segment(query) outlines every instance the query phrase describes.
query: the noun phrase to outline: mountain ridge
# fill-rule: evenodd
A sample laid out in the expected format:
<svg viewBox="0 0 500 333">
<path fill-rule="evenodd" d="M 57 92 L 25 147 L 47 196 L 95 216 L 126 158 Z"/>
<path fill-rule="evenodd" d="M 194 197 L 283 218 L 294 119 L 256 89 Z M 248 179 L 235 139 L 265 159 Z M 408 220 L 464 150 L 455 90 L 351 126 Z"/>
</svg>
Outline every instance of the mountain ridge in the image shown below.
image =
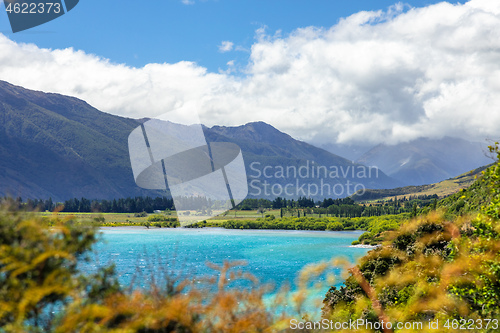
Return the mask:
<svg viewBox="0 0 500 333">
<path fill-rule="evenodd" d="M 32 190 L 40 196 L 45 192 L 44 197 L 51 196 L 55 199 L 62 199 L 70 197 L 121 197 L 129 195 L 141 195 L 146 193 L 135 186 L 127 158 L 122 158 L 127 152 L 127 147 L 119 143 L 128 137 L 129 132 L 139 124 L 136 120 L 109 115 L 101 112 L 79 99 L 62 95 L 33 91 L 12 85 L 0 80 L 0 106 L 2 142 L 2 156 L 9 156 L 0 160 L 3 178 L 0 184 L 0 191 L 4 194 L 29 197 Z M 110 121 L 114 126 L 107 126 Z M 58 163 L 50 164 L 55 159 Z M 22 147 L 30 149 L 18 149 Z"/>
<path fill-rule="evenodd" d="M 248 172 L 249 167 L 253 172 L 252 163 L 258 155 L 260 161 L 264 161 L 266 165 L 259 165 L 262 169 L 266 167 L 279 172 L 280 166 L 295 168 L 306 168 L 311 170 L 316 167 L 321 166 L 331 169 L 339 169 L 345 172 L 337 177 L 322 173 L 320 178 L 316 177 L 307 177 L 307 182 L 313 187 L 320 187 L 326 183 L 339 189 L 342 183 L 345 190 L 349 192 L 349 182 L 361 184 L 366 187 L 388 188 L 400 185 L 401 183 L 393 180 L 382 172 L 377 171 L 378 174 L 374 177 L 361 178 L 351 172 L 355 169 L 367 169 L 367 167 L 304 142 L 294 139 L 289 135 L 280 131 L 268 124 L 261 122 L 254 122 L 235 127 L 217 126 L 210 128 L 204 128 L 207 140 L 219 142 L 229 141 L 239 145 L 243 152 L 248 175 L 251 179 L 252 173 Z M 278 177 L 273 177 L 274 184 L 282 186 L 290 186 L 298 179 L 282 179 Z M 329 194 L 322 197 L 336 197 L 336 194 Z M 315 197 L 315 192 L 310 191 L 311 197 Z M 299 179 L 301 185 L 305 179 Z M 344 194 L 344 196 L 354 193 L 354 192 Z M 266 181 L 261 177 L 260 181 Z M 271 144 L 266 142 L 272 140 Z"/>
<path fill-rule="evenodd" d="M 0 80 L 0 152 L 3 157 L 0 161 L 0 195 L 20 196 L 26 198 L 52 198 L 56 200 L 84 197 L 91 199 L 109 199 L 125 197 L 166 195 L 166 191 L 152 191 L 139 188 L 134 181 L 128 153 L 128 137 L 132 130 L 148 119 L 131 119 L 104 113 L 78 98 L 30 90 Z M 228 141 L 238 144 L 242 150 L 248 175 L 248 182 L 255 189 L 263 188 L 269 180 L 271 185 L 296 187 L 301 188 L 303 182 L 314 184 L 319 187 L 323 184 L 320 179 L 298 179 L 282 178 L 268 179 L 262 175 L 257 176 L 250 166 L 265 168 L 284 166 L 298 168 L 307 164 L 340 167 L 363 167 L 351 161 L 304 142 L 299 141 L 263 122 L 255 122 L 235 127 L 215 126 L 211 128 L 203 127 L 208 142 Z M 341 185 L 350 182 L 372 188 L 392 188 L 399 183 L 382 173 L 370 179 L 356 179 L 350 175 L 323 180 L 330 186 Z M 299 197 L 303 192 L 297 192 L 292 197 Z M 314 196 L 312 191 L 303 196 Z M 264 196 L 256 193 L 253 197 Z M 342 192 L 342 197 L 350 194 Z M 326 197 L 336 197 L 327 193 Z"/>
</svg>

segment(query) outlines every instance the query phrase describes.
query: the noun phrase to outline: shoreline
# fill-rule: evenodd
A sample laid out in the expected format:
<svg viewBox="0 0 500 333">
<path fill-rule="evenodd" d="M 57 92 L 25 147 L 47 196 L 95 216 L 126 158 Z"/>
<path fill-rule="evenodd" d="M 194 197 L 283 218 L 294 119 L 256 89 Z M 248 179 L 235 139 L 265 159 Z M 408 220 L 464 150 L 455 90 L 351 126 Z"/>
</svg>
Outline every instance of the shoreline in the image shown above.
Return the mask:
<svg viewBox="0 0 500 333">
<path fill-rule="evenodd" d="M 212 231 L 243 232 L 241 233 L 250 232 L 271 232 L 302 233 L 321 234 L 326 235 L 353 234 L 360 235 L 366 231 L 360 230 L 345 230 L 340 231 L 322 230 L 305 230 L 283 229 L 230 229 L 219 227 L 190 228 L 179 227 L 175 228 L 168 228 L 164 227 L 160 228 L 156 227 L 150 227 L 149 229 L 143 226 L 99 226 L 98 228 L 103 231 L 122 230 L 131 230 L 158 231 L 162 231 L 164 232 L 169 231 L 174 232 L 189 231 L 208 232 Z M 365 246 L 370 246 L 368 245 L 362 245 Z"/>
<path fill-rule="evenodd" d="M 227 230 L 250 231 L 256 231 L 260 230 L 267 231 L 281 231 L 298 232 L 305 231 L 309 232 L 334 233 L 339 233 L 346 232 L 344 233 L 361 232 L 366 232 L 366 230 L 341 230 L 337 231 L 331 230 L 310 230 L 306 229 L 302 230 L 296 229 L 245 229 L 234 228 L 212 227 L 193 228 L 185 227 L 178 227 L 174 228 L 170 227 L 157 227 L 151 226 L 150 228 L 140 225 L 115 225 L 111 226 L 107 225 L 96 226 L 100 229 L 105 229 L 128 228 L 134 229 L 157 230 L 175 230 L 173 229 L 182 230 L 189 230 L 187 229 L 196 230 L 209 230 L 216 229 Z M 363 245 L 366 246 L 371 246 L 369 245 Z"/>
<path fill-rule="evenodd" d="M 382 246 L 380 244 L 376 245 L 370 245 L 358 244 L 356 245 L 351 245 L 348 247 L 355 248 L 359 248 L 370 249 L 374 249 Z"/>
</svg>

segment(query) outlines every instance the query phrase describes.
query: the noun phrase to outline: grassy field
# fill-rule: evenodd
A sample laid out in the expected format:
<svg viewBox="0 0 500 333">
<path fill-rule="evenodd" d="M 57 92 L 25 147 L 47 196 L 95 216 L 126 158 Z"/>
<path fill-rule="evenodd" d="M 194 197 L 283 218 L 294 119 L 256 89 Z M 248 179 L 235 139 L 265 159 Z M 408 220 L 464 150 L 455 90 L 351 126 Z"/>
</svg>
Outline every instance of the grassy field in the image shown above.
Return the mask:
<svg viewBox="0 0 500 333">
<path fill-rule="evenodd" d="M 205 216 L 195 211 L 189 211 L 188 215 L 186 211 L 180 212 L 184 218 L 181 226 L 195 222 L 206 220 L 209 220 L 216 223 L 221 223 L 230 220 L 255 220 L 266 216 L 267 215 L 274 215 L 278 220 L 281 213 L 279 209 L 272 210 L 270 209 L 261 213 L 256 210 L 231 210 L 226 212 L 222 212 L 218 215 L 213 217 Z M 61 216 L 73 216 L 82 220 L 91 221 L 100 226 L 141 226 L 148 222 L 148 217 L 155 214 L 148 214 L 148 216 L 142 217 L 137 216 L 133 213 L 57 213 Z M 308 217 L 317 217 L 315 218 L 325 217 L 325 215 L 313 214 L 307 214 Z M 45 216 L 49 216 L 55 213 L 46 212 L 42 212 L 38 214 Z M 173 211 L 166 217 L 177 217 L 177 212 Z M 303 216 L 304 212 L 300 208 L 300 215 Z M 291 216 L 289 212 L 284 216 Z M 293 212 L 295 217 L 296 212 L 295 209 Z"/>
<path fill-rule="evenodd" d="M 62 213 L 62 212 L 57 215 L 64 216 L 73 216 L 79 219 L 90 221 L 92 221 L 102 226 L 139 226 L 143 225 L 148 221 L 148 217 L 155 214 L 149 214 L 145 217 L 137 217 L 132 213 Z M 280 216 L 280 210 L 272 210 L 266 211 L 262 214 L 255 210 L 250 211 L 232 210 L 211 218 L 209 216 L 197 215 L 197 211 L 189 211 L 189 215 L 183 215 L 187 212 L 181 212 L 186 220 L 191 221 L 213 220 L 218 222 L 222 222 L 235 219 L 254 220 L 263 216 L 269 215 L 273 215 L 278 219 Z M 170 215 L 165 215 L 168 217 L 177 217 L 176 211 L 172 211 Z M 49 216 L 53 214 L 49 212 L 42 212 L 38 214 L 45 216 Z M 101 221 L 103 217 L 105 221 Z"/>
<path fill-rule="evenodd" d="M 217 216 L 210 219 L 212 220 L 222 220 L 239 219 L 254 220 L 262 217 L 268 215 L 273 215 L 277 218 L 281 217 L 280 216 L 280 210 L 279 209 L 275 210 L 266 210 L 263 214 L 258 212 L 257 210 L 231 210 Z"/>
<path fill-rule="evenodd" d="M 132 226 L 141 225 L 146 222 L 148 217 L 135 217 L 134 214 L 128 213 L 58 213 L 58 215 L 63 216 L 73 216 L 81 220 L 94 221 L 99 224 L 103 226 Z M 53 214 L 49 212 L 43 212 L 39 213 L 45 216 L 49 216 Z M 104 218 L 104 222 L 96 221 L 94 219 Z M 175 212 L 172 215 L 172 217 L 176 217 Z"/>
</svg>

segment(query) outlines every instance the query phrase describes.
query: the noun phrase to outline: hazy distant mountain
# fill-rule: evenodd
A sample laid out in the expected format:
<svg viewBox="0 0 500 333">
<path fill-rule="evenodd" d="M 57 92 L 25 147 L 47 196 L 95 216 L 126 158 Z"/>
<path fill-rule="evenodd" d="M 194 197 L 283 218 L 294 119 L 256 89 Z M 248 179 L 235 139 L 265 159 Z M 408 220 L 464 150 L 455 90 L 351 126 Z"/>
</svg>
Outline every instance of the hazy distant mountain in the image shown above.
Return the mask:
<svg viewBox="0 0 500 333">
<path fill-rule="evenodd" d="M 51 197 L 55 200 L 62 200 L 74 197 L 101 198 L 116 198 L 143 195 L 161 195 L 166 193 L 142 190 L 134 183 L 128 152 L 128 136 L 143 120 L 135 120 L 107 114 L 96 109 L 81 100 L 71 97 L 28 90 L 0 81 L 0 195 L 21 196 L 25 198 L 46 198 Z M 373 173 L 372 177 L 362 176 L 363 166 L 303 142 L 297 140 L 265 123 L 259 122 L 237 127 L 221 127 L 205 128 L 208 141 L 233 142 L 241 147 L 245 159 L 250 187 L 250 195 L 256 197 L 275 197 L 279 186 L 286 188 L 291 195 L 281 192 L 281 196 L 296 197 L 301 196 L 326 197 L 348 196 L 347 188 L 340 194 L 340 188 L 350 182 L 351 192 L 358 183 L 370 188 L 390 188 L 400 184 L 381 172 Z M 336 193 L 323 191 L 315 195 L 315 188 L 303 188 L 304 184 L 316 184 L 324 189 L 337 185 Z M 264 190 L 265 182 L 269 183 L 269 195 L 263 193 L 255 195 L 257 188 Z M 314 168 L 322 166 L 326 172 L 319 177 L 314 172 Z M 294 170 L 302 173 L 294 176 Z M 278 174 L 281 167 L 283 175 Z"/>
<path fill-rule="evenodd" d="M 332 153 L 346 158 L 350 160 L 355 161 L 361 156 L 375 146 L 372 144 L 347 144 L 327 143 L 318 146 Z"/>
<path fill-rule="evenodd" d="M 486 144 L 471 142 L 458 138 L 446 137 L 438 140 L 426 139 L 420 139 L 391 146 L 387 145 L 378 145 L 360 157 L 356 162 L 368 165 L 376 165 L 388 175 L 402 182 L 406 185 L 419 185 L 436 183 L 445 179 L 451 178 L 473 169 L 483 166 L 493 161 L 486 155 Z"/>
</svg>

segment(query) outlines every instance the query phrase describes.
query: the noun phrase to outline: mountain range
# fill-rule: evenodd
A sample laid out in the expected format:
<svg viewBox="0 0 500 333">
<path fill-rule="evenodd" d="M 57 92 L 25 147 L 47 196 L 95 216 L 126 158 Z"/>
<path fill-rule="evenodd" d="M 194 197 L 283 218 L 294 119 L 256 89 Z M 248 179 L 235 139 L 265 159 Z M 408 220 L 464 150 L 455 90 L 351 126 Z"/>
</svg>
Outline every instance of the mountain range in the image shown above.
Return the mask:
<svg viewBox="0 0 500 333">
<path fill-rule="evenodd" d="M 233 127 L 215 126 L 211 128 L 204 128 L 207 141 L 212 142 L 232 142 L 238 145 L 242 151 L 246 167 L 249 186 L 249 197 L 258 197 L 273 198 L 277 196 L 288 197 L 309 197 L 317 199 L 328 197 L 343 197 L 353 194 L 358 184 L 365 188 L 391 188 L 402 184 L 388 176 L 376 168 L 369 168 L 364 165 L 354 162 L 302 141 L 297 140 L 264 122 L 253 122 L 241 126 Z"/>
<path fill-rule="evenodd" d="M 422 138 L 405 143 L 394 145 L 385 145 L 381 144 L 369 150 L 357 159 L 357 163 L 377 166 L 388 175 L 406 185 L 421 185 L 437 183 L 445 179 L 451 178 L 493 162 L 487 151 L 487 143 L 472 142 L 459 138 L 444 137 L 440 139 L 434 139 Z"/>
<path fill-rule="evenodd" d="M 61 200 L 78 197 L 111 199 L 132 196 L 156 196 L 169 194 L 161 191 L 144 190 L 135 184 L 130 164 L 127 141 L 132 130 L 147 120 L 126 118 L 101 112 L 84 101 L 73 97 L 29 90 L 0 80 L 0 195 L 20 196 L 24 198 L 51 198 Z M 296 139 L 263 122 L 255 122 L 235 127 L 216 126 L 203 128 L 208 142 L 233 142 L 242 149 L 249 185 L 249 197 L 261 197 L 272 198 L 277 196 L 292 197 L 307 196 L 315 198 L 347 196 L 355 192 L 357 183 L 368 189 L 386 189 L 409 185 L 429 184 L 453 177 L 491 162 L 484 152 L 484 145 L 457 138 L 446 137 L 438 140 L 421 139 L 395 145 L 379 145 L 361 153 L 366 146 L 345 146 L 334 144 L 327 146 L 330 150 L 341 151 L 349 155 L 349 159 Z M 366 166 L 378 166 L 377 172 Z M 362 171 L 366 173 L 373 171 L 372 175 L 363 175 Z"/>
<path fill-rule="evenodd" d="M 60 201 L 75 197 L 85 197 L 91 199 L 106 199 L 146 195 L 155 196 L 167 193 L 141 189 L 135 184 L 128 154 L 128 137 L 132 130 L 148 119 L 130 119 L 101 112 L 84 101 L 64 95 L 29 90 L 0 80 L 0 175 L 0 195 L 19 196 L 23 198 L 50 198 Z M 364 166 L 303 142 L 299 141 L 263 122 L 257 122 L 235 127 L 215 126 L 211 128 L 203 127 L 208 142 L 234 142 L 241 148 L 247 169 L 250 197 L 274 197 L 279 195 L 289 197 L 308 196 L 317 198 L 346 196 L 354 193 L 357 183 L 369 188 L 389 188 L 397 186 L 399 182 L 378 171 L 369 176 Z M 326 187 L 325 182 L 332 188 L 337 185 L 335 193 L 317 193 L 321 186 Z M 315 176 L 313 168 L 319 168 L 323 173 L 321 177 Z M 317 188 L 304 190 L 303 185 L 317 184 Z M 289 192 L 282 191 L 288 185 Z M 346 185 L 352 187 L 346 191 Z"/>
</svg>

